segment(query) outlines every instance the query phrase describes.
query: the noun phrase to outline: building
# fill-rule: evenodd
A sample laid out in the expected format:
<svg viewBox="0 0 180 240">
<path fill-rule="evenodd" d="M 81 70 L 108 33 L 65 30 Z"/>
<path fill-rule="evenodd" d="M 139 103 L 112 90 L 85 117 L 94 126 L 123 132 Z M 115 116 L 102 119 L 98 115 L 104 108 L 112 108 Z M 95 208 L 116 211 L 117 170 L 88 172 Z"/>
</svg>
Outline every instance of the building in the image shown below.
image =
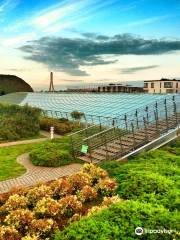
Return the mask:
<svg viewBox="0 0 180 240">
<path fill-rule="evenodd" d="M 144 91 L 142 87 L 135 87 L 130 85 L 114 84 L 111 84 L 107 85 L 103 85 L 98 87 L 98 92 L 102 92 L 115 93 L 119 92 L 126 93 L 143 93 Z"/>
<path fill-rule="evenodd" d="M 147 93 L 180 93 L 180 80 L 172 79 L 161 78 L 163 79 L 159 80 L 144 81 L 144 91 Z"/>
</svg>

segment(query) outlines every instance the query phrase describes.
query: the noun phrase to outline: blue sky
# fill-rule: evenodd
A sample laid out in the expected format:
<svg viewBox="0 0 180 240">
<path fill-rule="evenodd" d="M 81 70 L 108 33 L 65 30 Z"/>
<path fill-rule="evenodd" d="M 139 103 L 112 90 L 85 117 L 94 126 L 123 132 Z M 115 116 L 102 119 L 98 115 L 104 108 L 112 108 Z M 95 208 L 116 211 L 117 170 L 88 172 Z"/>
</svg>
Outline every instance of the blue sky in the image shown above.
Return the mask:
<svg viewBox="0 0 180 240">
<path fill-rule="evenodd" d="M 15 74 L 23 78 L 35 87 L 46 87 L 49 76 L 49 71 L 54 71 L 57 80 L 57 84 L 96 83 L 106 81 L 121 81 L 149 79 L 158 79 L 161 77 L 180 77 L 178 62 L 180 55 L 180 0 L 108 0 L 104 1 L 96 0 L 79 0 L 55 1 L 45 0 L 41 1 L 37 0 L 0 0 L 0 26 L 1 30 L 0 41 L 0 50 L 4 60 L 0 67 L 1 73 L 6 73 Z M 120 51 L 118 49 L 114 50 L 113 43 L 117 44 L 117 48 L 127 48 Z M 137 43 L 138 47 L 137 51 L 133 51 L 133 45 Z M 89 47 L 93 51 L 86 52 Z M 57 56 L 64 54 L 65 58 Z M 143 53 L 142 48 L 147 48 Z M 158 49 L 157 47 L 156 41 L 158 41 Z M 52 51 L 52 55 L 48 53 Z"/>
</svg>

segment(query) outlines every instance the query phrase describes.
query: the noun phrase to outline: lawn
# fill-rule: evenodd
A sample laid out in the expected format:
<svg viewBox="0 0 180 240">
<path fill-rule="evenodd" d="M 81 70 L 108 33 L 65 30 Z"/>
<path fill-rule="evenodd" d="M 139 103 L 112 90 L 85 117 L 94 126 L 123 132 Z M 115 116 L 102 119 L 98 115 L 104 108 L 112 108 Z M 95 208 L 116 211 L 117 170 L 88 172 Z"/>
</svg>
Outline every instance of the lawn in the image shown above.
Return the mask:
<svg viewBox="0 0 180 240">
<path fill-rule="evenodd" d="M 12 178 L 17 177 L 25 173 L 26 171 L 24 167 L 16 162 L 16 158 L 20 155 L 22 154 L 30 151 L 39 145 L 41 143 L 33 143 L 35 144 L 30 144 L 22 145 L 7 147 L 0 148 L 0 181 Z"/>
</svg>

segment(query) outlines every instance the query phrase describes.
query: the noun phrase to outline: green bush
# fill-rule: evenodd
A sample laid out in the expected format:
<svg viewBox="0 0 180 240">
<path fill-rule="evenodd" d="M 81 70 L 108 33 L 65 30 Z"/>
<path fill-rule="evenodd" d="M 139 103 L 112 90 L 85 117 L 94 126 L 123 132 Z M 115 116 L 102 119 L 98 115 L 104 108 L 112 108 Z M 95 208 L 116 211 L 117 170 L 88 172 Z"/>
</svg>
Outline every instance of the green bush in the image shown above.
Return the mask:
<svg viewBox="0 0 180 240">
<path fill-rule="evenodd" d="M 141 203 L 137 201 L 130 201 L 126 201 L 113 205 L 107 209 L 103 210 L 97 214 L 90 217 L 84 217 L 79 221 L 72 224 L 65 229 L 61 232 L 57 232 L 55 236 L 55 240 L 92 240 L 96 239 L 105 240 L 132 240 L 136 239 L 153 240 L 168 240 L 177 239 L 178 233 L 173 231 L 172 234 L 149 234 L 145 233 L 140 236 L 135 235 L 135 230 L 137 227 L 141 227 L 145 229 L 155 229 L 178 230 L 178 223 L 180 219 L 179 215 L 175 212 L 171 213 L 166 209 L 161 206 L 154 206 L 151 204 L 145 203 Z"/>
<path fill-rule="evenodd" d="M 0 140 L 19 140 L 17 139 L 32 137 L 39 134 L 40 126 L 39 128 L 39 124 L 40 110 L 39 109 L 27 106 L 10 105 L 6 105 L 0 104 Z"/>
<path fill-rule="evenodd" d="M 62 135 L 63 135 L 70 132 L 74 129 L 79 127 L 77 123 L 74 123 L 63 118 L 64 119 L 56 119 L 44 117 L 42 119 L 41 117 L 40 123 L 40 127 L 42 130 L 49 131 L 51 126 L 55 127 L 54 128 L 55 133 Z"/>
<path fill-rule="evenodd" d="M 112 161 L 107 162 L 107 161 L 100 164 L 101 167 L 108 171 L 108 172 L 111 177 L 115 177 L 118 184 L 117 192 L 121 198 L 130 199 L 138 199 L 139 201 L 162 205 L 171 211 L 179 210 L 179 200 L 180 196 L 179 185 L 179 178 L 180 170 L 179 165 L 180 155 L 177 154 L 180 145 L 180 141 L 177 140 L 158 150 L 140 154 L 134 157 L 130 158 L 128 163 L 124 163 Z"/>
<path fill-rule="evenodd" d="M 119 177 L 116 178 L 119 184 L 118 185 L 118 190 L 117 190 L 121 197 L 125 198 L 126 199 L 137 198 L 141 197 L 144 193 L 153 193 L 163 195 L 167 193 L 173 186 L 173 181 L 170 180 L 165 177 L 155 173 L 146 171 L 137 171 L 131 170 L 131 171 L 122 177 L 118 178 Z"/>
<path fill-rule="evenodd" d="M 33 164 L 38 166 L 55 167 L 63 166 L 68 164 L 72 163 L 73 159 L 71 152 L 70 152 L 68 144 L 63 144 L 56 142 L 47 142 L 40 145 L 40 146 L 32 151 L 31 150 L 30 157 L 31 159 Z"/>
</svg>

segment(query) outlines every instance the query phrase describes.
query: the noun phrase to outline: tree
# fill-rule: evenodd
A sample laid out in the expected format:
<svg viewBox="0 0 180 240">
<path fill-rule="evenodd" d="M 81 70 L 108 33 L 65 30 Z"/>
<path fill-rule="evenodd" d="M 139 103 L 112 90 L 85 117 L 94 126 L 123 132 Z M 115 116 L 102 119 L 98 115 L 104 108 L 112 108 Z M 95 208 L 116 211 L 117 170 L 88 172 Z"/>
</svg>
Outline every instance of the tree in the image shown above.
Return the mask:
<svg viewBox="0 0 180 240">
<path fill-rule="evenodd" d="M 71 117 L 75 120 L 76 120 L 80 123 L 81 118 L 84 117 L 85 114 L 82 112 L 77 111 L 73 111 L 72 113 L 71 111 Z"/>
</svg>

